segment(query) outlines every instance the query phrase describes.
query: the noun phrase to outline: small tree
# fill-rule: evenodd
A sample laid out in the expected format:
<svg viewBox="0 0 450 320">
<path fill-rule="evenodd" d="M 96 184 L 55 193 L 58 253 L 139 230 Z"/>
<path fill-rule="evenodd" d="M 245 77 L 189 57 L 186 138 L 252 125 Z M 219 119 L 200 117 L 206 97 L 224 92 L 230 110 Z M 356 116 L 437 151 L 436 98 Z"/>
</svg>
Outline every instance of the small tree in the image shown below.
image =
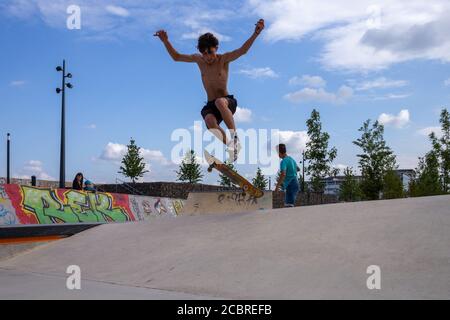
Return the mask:
<svg viewBox="0 0 450 320">
<path fill-rule="evenodd" d="M 337 150 L 335 147 L 329 148 L 329 143 L 330 135 L 326 132 L 322 132 L 322 125 L 319 112 L 314 109 L 311 114 L 311 118 L 307 120 L 307 123 L 309 140 L 306 146 L 306 151 L 305 155 L 308 160 L 308 165 L 306 169 L 307 174 L 311 177 L 311 187 L 313 192 L 323 192 L 325 185 L 323 181 L 327 176 L 335 176 L 338 172 L 332 168 L 332 163 L 337 156 Z"/>
<path fill-rule="evenodd" d="M 442 133 L 442 137 L 438 138 L 434 132 L 430 136 L 433 146 L 434 151 L 438 157 L 440 164 L 440 176 L 443 192 L 447 194 L 450 190 L 450 114 L 448 110 L 444 109 L 441 111 L 440 121 Z"/>
<path fill-rule="evenodd" d="M 220 184 L 220 186 L 227 187 L 236 187 L 236 185 L 232 182 L 230 178 L 225 175 L 221 174 L 219 176 L 220 180 L 218 181 Z M 237 173 L 237 171 L 232 163 L 226 163 L 226 166 L 233 171 Z"/>
<path fill-rule="evenodd" d="M 268 181 L 262 173 L 261 167 L 260 169 L 259 166 L 256 175 L 256 177 L 252 180 L 252 184 L 257 188 L 261 190 L 266 190 L 268 185 Z"/>
<path fill-rule="evenodd" d="M 123 158 L 121 162 L 124 165 L 120 167 L 120 171 L 118 173 L 123 175 L 131 179 L 134 184 L 137 179 L 143 177 L 145 173 L 150 172 L 145 169 L 146 165 L 143 158 L 140 154 L 140 150 L 141 148 L 136 145 L 134 139 L 131 139 L 129 145 L 127 145 L 127 152 Z"/>
<path fill-rule="evenodd" d="M 412 197 L 429 196 L 439 195 L 443 193 L 442 186 L 440 179 L 439 169 L 440 167 L 439 163 L 438 156 L 434 150 L 428 153 L 424 158 L 420 158 L 419 164 L 416 170 L 416 178 L 411 182 L 410 187 L 410 194 Z"/>
<path fill-rule="evenodd" d="M 384 183 L 384 178 L 387 172 L 396 168 L 396 158 L 392 150 L 388 147 L 384 138 L 384 126 L 377 121 L 371 126 L 371 121 L 367 120 L 359 130 L 362 134 L 360 138 L 353 142 L 354 144 L 362 149 L 362 153 L 358 155 L 359 159 L 359 165 L 361 169 L 363 179 L 361 183 L 361 188 L 364 198 L 371 200 L 375 200 L 379 199 L 379 194 L 383 191 Z"/>
<path fill-rule="evenodd" d="M 356 179 L 352 168 L 349 167 L 344 170 L 344 174 L 345 178 L 342 184 L 341 185 L 339 195 L 339 199 L 342 201 L 350 202 L 355 201 L 360 201 L 362 196 L 361 195 L 361 191 L 359 183 Z"/>
<path fill-rule="evenodd" d="M 201 171 L 201 167 L 196 158 L 195 151 L 191 150 L 186 153 L 186 154 L 177 172 L 178 181 L 187 182 L 193 184 L 198 183 L 202 181 L 203 175 Z"/>
<path fill-rule="evenodd" d="M 402 181 L 399 176 L 398 176 L 394 170 L 391 170 L 387 171 L 384 177 L 383 194 L 383 198 L 386 199 L 393 199 L 402 198 L 404 195 L 404 189 Z"/>
</svg>

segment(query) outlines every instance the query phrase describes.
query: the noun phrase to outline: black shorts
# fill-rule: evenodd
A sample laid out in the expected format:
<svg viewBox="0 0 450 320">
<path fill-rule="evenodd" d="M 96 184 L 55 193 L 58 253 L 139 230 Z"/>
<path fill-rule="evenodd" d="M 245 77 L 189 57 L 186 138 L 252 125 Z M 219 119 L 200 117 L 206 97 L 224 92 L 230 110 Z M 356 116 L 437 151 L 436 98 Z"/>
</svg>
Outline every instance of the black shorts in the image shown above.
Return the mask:
<svg viewBox="0 0 450 320">
<path fill-rule="evenodd" d="M 201 114 L 204 120 L 208 114 L 213 114 L 216 118 L 219 125 L 223 120 L 222 116 L 215 103 L 217 99 L 216 100 L 210 101 L 208 102 L 206 106 L 202 109 Z M 234 116 L 237 108 L 237 101 L 234 97 L 233 95 L 228 95 L 230 96 L 223 97 L 227 99 L 228 103 L 228 107 Z"/>
</svg>

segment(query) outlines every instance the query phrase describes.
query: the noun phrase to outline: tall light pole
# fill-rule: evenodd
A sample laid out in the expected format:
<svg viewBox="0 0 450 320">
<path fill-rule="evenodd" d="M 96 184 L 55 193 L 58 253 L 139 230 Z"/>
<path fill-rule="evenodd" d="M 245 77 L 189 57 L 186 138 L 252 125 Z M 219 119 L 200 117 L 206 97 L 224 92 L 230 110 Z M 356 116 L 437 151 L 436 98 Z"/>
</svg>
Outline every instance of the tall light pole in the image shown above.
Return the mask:
<svg viewBox="0 0 450 320">
<path fill-rule="evenodd" d="M 303 159 L 302 160 L 302 168 L 303 166 L 302 171 L 303 169 L 302 176 L 302 191 L 304 194 L 305 190 L 305 159 L 306 161 L 305 155 L 305 151 L 303 151 L 302 154 Z"/>
<path fill-rule="evenodd" d="M 7 184 L 10 184 L 11 180 L 10 182 L 10 133 L 7 133 Z"/>
<path fill-rule="evenodd" d="M 58 94 L 62 93 L 62 101 L 61 124 L 61 134 L 60 157 L 60 171 L 59 188 L 65 188 L 65 91 L 66 87 L 72 89 L 73 87 L 71 83 L 66 83 L 66 78 L 73 78 L 71 73 L 66 74 L 66 63 L 63 59 L 63 67 L 59 66 L 55 69 L 59 72 L 62 72 L 62 84 L 61 88 L 57 88 L 56 91 Z"/>
</svg>

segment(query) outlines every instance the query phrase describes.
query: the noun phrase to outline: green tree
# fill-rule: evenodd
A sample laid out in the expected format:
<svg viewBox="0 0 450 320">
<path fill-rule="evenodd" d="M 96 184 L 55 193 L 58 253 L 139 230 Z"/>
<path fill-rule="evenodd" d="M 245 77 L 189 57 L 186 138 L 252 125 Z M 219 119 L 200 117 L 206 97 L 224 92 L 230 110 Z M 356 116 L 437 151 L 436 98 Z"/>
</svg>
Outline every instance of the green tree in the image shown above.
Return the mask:
<svg viewBox="0 0 450 320">
<path fill-rule="evenodd" d="M 135 140 L 131 137 L 130 143 L 127 147 L 127 152 L 123 158 L 121 162 L 124 165 L 120 167 L 120 171 L 118 173 L 123 175 L 131 179 L 134 184 L 137 179 L 143 177 L 145 173 L 150 172 L 145 169 L 146 165 L 143 158 L 140 154 L 140 148 L 135 144 Z"/>
<path fill-rule="evenodd" d="M 262 173 L 262 172 L 261 168 L 258 167 L 256 175 L 256 177 L 252 180 L 252 184 L 257 188 L 264 191 L 265 190 L 267 189 L 268 185 L 268 181 Z"/>
<path fill-rule="evenodd" d="M 371 120 L 367 120 L 359 130 L 362 136 L 352 143 L 362 149 L 362 153 L 358 154 L 359 164 L 362 174 L 361 190 L 365 199 L 372 200 L 379 199 L 379 195 L 383 191 L 384 185 L 384 178 L 387 172 L 396 169 L 396 158 L 392 150 L 388 147 L 384 138 L 384 126 L 377 121 L 371 126 Z"/>
<path fill-rule="evenodd" d="M 308 133 L 309 139 L 306 146 L 306 151 L 305 155 L 308 160 L 308 166 L 305 168 L 307 173 L 310 177 L 311 188 L 313 192 L 323 192 L 325 185 L 323 181 L 327 176 L 335 176 L 338 172 L 332 167 L 332 163 L 337 156 L 337 149 L 334 147 L 330 148 L 329 145 L 330 135 L 326 132 L 322 132 L 322 125 L 319 112 L 314 109 L 311 114 L 311 118 L 307 120 Z"/>
<path fill-rule="evenodd" d="M 418 167 L 416 170 L 416 178 L 411 182 L 410 187 L 410 195 L 413 197 L 430 196 L 439 195 L 443 193 L 439 170 L 440 170 L 440 166 L 438 156 L 435 150 L 431 150 L 425 157 L 420 159 Z"/>
<path fill-rule="evenodd" d="M 430 136 L 433 146 L 434 151 L 439 158 L 440 166 L 440 174 L 443 192 L 447 194 L 450 190 L 450 114 L 447 109 L 443 109 L 441 113 L 440 120 L 442 135 L 439 139 L 434 132 Z"/>
<path fill-rule="evenodd" d="M 200 165 L 197 161 L 195 153 L 192 149 L 186 153 L 186 154 L 181 164 L 180 163 L 179 171 L 176 172 L 177 174 L 178 181 L 191 183 L 192 184 L 198 183 L 202 181 L 203 176 Z"/>
<path fill-rule="evenodd" d="M 387 171 L 384 177 L 383 188 L 383 198 L 386 199 L 395 199 L 404 197 L 404 189 L 403 184 L 401 179 L 398 175 L 394 170 L 390 170 L 388 171 Z"/>
<path fill-rule="evenodd" d="M 230 178 L 225 175 L 221 174 L 219 176 L 220 180 L 218 181 L 220 185 L 220 186 L 227 187 L 236 187 L 236 185 L 232 182 Z M 237 171 L 232 163 L 226 163 L 226 166 L 232 170 L 233 171 L 237 173 Z"/>
<path fill-rule="evenodd" d="M 360 185 L 355 176 L 353 172 L 353 168 L 347 167 L 344 171 L 344 175 L 345 177 L 343 182 L 341 185 L 339 195 L 339 199 L 342 201 L 351 202 L 356 201 L 360 201 L 362 196 L 361 193 Z"/>
</svg>

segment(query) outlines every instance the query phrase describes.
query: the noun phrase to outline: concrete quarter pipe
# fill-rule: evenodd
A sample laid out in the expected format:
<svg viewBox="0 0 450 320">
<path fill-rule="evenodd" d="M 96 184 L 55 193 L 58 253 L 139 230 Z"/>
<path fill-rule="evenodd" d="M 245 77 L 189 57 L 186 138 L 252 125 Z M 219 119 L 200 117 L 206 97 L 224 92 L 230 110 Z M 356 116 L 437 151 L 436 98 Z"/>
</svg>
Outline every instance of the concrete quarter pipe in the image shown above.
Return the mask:
<svg viewBox="0 0 450 320">
<path fill-rule="evenodd" d="M 6 299 L 13 292 L 38 298 L 46 282 L 42 278 L 39 286 L 32 287 L 29 276 L 58 277 L 60 286 L 53 285 L 46 298 L 55 298 L 68 293 L 65 287 L 66 267 L 75 264 L 81 268 L 83 280 L 100 283 L 198 296 L 241 299 L 450 299 L 450 249 L 450 196 L 438 197 L 328 205 L 246 213 L 191 216 L 121 224 L 107 224 L 87 231 L 70 238 L 39 247 L 19 256 L 0 262 L 0 274 L 6 277 L 7 273 L 16 275 L 15 281 L 1 282 L 0 299 Z M 381 273 L 381 290 L 370 290 L 367 285 L 368 266 L 379 266 Z M 105 290 L 101 298 L 114 297 Z M 27 281 L 21 279 L 20 274 L 24 274 Z M 76 295 L 83 297 L 83 290 Z M 85 291 L 85 298 L 91 296 Z"/>
</svg>

